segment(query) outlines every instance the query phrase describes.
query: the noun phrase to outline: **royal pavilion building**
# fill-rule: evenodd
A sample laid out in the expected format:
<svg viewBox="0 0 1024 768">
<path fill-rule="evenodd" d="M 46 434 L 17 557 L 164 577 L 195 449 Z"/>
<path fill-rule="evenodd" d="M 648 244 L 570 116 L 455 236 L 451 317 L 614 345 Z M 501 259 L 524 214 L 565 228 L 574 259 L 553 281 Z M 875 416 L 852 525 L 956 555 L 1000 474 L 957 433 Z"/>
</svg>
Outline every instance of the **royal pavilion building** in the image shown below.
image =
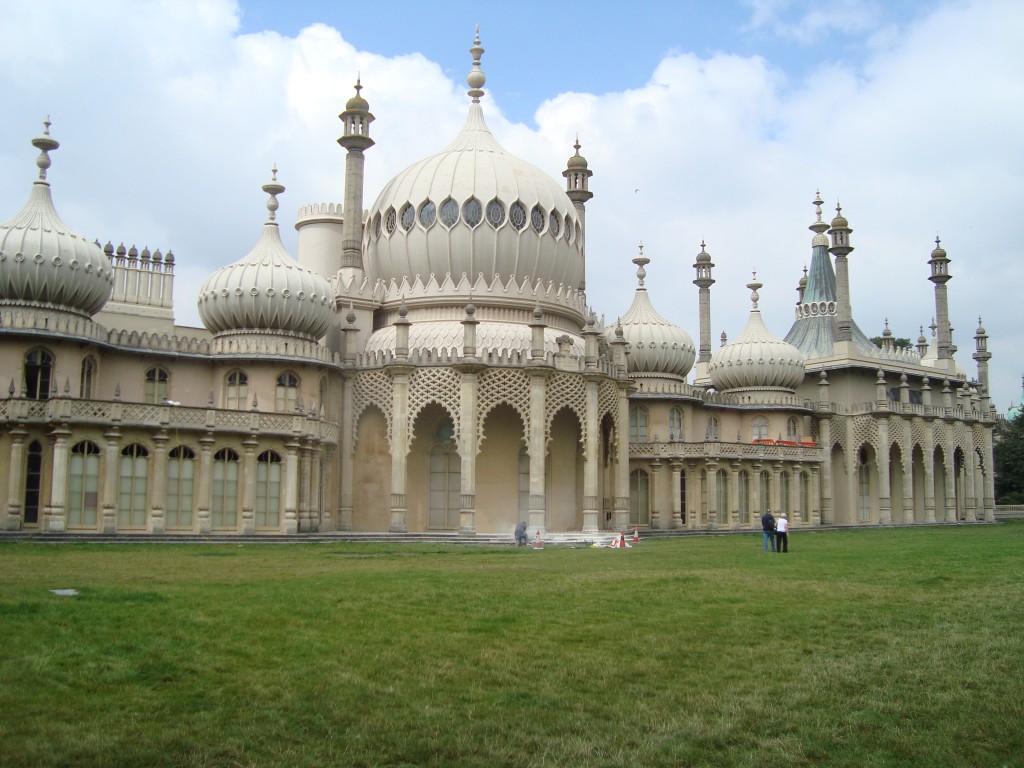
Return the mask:
<svg viewBox="0 0 1024 768">
<path fill-rule="evenodd" d="M 753 275 L 746 328 L 711 352 L 713 259 L 701 243 L 692 287 L 678 286 L 680 300 L 698 302 L 698 341 L 657 313 L 644 286 L 650 261 L 639 248 L 632 304 L 606 308 L 618 320 L 606 326 L 586 297 L 586 210 L 592 173 L 578 143 L 559 180 L 501 147 L 485 124 L 480 39 L 473 44 L 467 122 L 448 146 L 408 167 L 387 183 L 364 213 L 364 168 L 374 117 L 359 85 L 341 115 L 346 163 L 343 204 L 317 203 L 299 208 L 297 254 L 290 256 L 279 234 L 277 170 L 265 186 L 267 214 L 251 251 L 208 277 L 197 298 L 204 329 L 174 325 L 174 254 L 93 242 L 65 226 L 54 205 L 48 173 L 57 142 L 48 129 L 36 139 L 38 173 L 23 209 L 0 224 L 0 347 L 7 381 L 0 383 L 0 528 L 7 531 L 104 533 L 297 534 L 353 531 L 509 535 L 520 520 L 532 531 L 593 533 L 625 529 L 759 529 L 762 511 L 787 512 L 794 527 L 993 521 L 992 429 L 997 417 L 989 397 L 987 335 L 980 323 L 974 338 L 976 375 L 970 377 L 955 361 L 947 298 L 950 260 L 938 241 L 928 263 L 935 296 L 933 332 L 910 348 L 898 347 L 887 327 L 876 345 L 853 320 L 848 267 L 852 229 L 841 211 L 827 224 L 816 196 L 809 266 L 799 282 L 795 319 L 783 339 L 773 333 L 757 306 L 762 285 Z"/>
</svg>

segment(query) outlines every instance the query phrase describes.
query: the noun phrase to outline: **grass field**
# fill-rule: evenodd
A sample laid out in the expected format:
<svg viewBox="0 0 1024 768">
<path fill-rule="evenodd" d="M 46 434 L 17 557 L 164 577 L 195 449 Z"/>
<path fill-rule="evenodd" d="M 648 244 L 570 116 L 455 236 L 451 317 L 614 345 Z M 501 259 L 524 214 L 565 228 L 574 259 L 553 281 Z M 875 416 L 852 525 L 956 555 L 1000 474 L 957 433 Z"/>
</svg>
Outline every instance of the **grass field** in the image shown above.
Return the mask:
<svg viewBox="0 0 1024 768">
<path fill-rule="evenodd" d="M 814 766 L 1024 766 L 1024 523 L 974 527 L 794 533 L 789 555 L 762 554 L 760 535 L 645 540 L 628 551 L 360 544 L 200 545 L 195 546 L 0 543 L 0 766 Z M 54 596 L 55 588 L 77 588 L 78 597 Z"/>
</svg>

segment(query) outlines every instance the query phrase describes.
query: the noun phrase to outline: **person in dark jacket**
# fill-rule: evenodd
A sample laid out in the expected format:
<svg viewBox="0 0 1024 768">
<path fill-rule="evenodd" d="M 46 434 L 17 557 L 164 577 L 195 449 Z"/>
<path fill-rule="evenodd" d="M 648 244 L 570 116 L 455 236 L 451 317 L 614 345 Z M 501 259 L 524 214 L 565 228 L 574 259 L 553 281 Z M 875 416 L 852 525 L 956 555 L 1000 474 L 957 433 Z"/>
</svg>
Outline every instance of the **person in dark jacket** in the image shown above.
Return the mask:
<svg viewBox="0 0 1024 768">
<path fill-rule="evenodd" d="M 526 532 L 527 525 L 526 522 L 519 522 L 515 529 L 515 539 L 518 546 L 523 546 L 528 544 L 528 536 Z"/>
<path fill-rule="evenodd" d="M 761 518 L 763 535 L 763 549 L 766 553 L 767 551 L 776 552 L 776 538 L 775 534 L 776 522 L 771 510 L 767 510 Z"/>
</svg>

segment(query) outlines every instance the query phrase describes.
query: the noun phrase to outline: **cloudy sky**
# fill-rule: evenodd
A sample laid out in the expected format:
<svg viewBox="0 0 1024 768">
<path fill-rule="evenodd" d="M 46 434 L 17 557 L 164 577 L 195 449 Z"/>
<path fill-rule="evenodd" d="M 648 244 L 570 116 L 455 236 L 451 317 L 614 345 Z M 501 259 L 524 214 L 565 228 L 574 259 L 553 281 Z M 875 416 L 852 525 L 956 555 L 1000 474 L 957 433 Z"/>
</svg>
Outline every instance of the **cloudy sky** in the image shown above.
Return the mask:
<svg viewBox="0 0 1024 768">
<path fill-rule="evenodd" d="M 850 279 L 855 320 L 869 336 L 880 333 L 887 318 L 894 335 L 914 339 L 935 313 L 927 261 L 937 233 L 952 260 L 949 293 L 959 364 L 974 376 L 973 337 L 980 314 L 989 333 L 994 398 L 1000 410 L 1021 397 L 1024 339 L 1019 287 L 1024 186 L 1024 5 L 1017 0 L 820 0 L 542 3 L 386 2 L 354 19 L 356 5 L 324 0 L 164 0 L 0 0 L 5 34 L 0 53 L 0 88 L 8 115 L 0 124 L 0 219 L 16 213 L 37 173 L 30 141 L 48 114 L 60 143 L 49 177 L 59 212 L 72 229 L 91 238 L 174 251 L 178 264 L 176 321 L 198 325 L 194 296 L 209 272 L 244 255 L 253 246 L 266 213 L 261 188 L 275 162 L 286 187 L 278 220 L 293 252 L 295 211 L 305 203 L 343 200 L 339 114 L 360 72 L 378 144 L 367 153 L 366 208 L 391 175 L 447 144 L 464 122 L 473 25 L 481 25 L 488 123 L 505 147 L 560 178 L 577 131 L 593 172 L 594 199 L 588 204 L 588 298 L 610 321 L 630 306 L 637 243 L 644 242 L 652 300 L 661 313 L 699 337 L 692 263 L 703 238 L 716 264 L 712 294 L 713 336 L 739 333 L 746 321 L 751 269 L 762 279 L 761 306 L 768 326 L 781 337 L 792 323 L 795 288 L 809 257 L 814 190 L 820 188 L 830 219 L 838 197 L 853 229 Z"/>
</svg>

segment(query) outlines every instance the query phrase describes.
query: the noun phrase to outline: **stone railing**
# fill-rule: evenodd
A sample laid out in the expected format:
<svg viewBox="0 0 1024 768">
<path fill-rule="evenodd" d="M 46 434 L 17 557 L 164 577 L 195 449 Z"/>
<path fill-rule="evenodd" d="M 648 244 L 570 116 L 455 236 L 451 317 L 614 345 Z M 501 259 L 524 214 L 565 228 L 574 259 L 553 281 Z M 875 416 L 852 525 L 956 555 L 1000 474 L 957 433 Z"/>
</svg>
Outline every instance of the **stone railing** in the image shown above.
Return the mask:
<svg viewBox="0 0 1024 768">
<path fill-rule="evenodd" d="M 731 461 L 744 460 L 770 462 L 775 461 L 803 461 L 815 463 L 822 461 L 823 453 L 821 446 L 813 444 L 782 441 L 755 443 L 734 443 L 706 441 L 693 443 L 676 442 L 634 443 L 629 446 L 630 457 L 655 459 L 667 461 L 693 459 Z"/>
<path fill-rule="evenodd" d="M 340 431 L 338 425 L 301 413 L 289 414 L 193 407 L 60 398 L 45 400 L 31 400 L 20 397 L 0 401 L 0 419 L 9 423 L 28 424 L 32 423 L 131 427 L 184 431 L 243 432 L 249 434 L 269 434 L 318 438 L 324 442 L 337 443 Z"/>
</svg>

